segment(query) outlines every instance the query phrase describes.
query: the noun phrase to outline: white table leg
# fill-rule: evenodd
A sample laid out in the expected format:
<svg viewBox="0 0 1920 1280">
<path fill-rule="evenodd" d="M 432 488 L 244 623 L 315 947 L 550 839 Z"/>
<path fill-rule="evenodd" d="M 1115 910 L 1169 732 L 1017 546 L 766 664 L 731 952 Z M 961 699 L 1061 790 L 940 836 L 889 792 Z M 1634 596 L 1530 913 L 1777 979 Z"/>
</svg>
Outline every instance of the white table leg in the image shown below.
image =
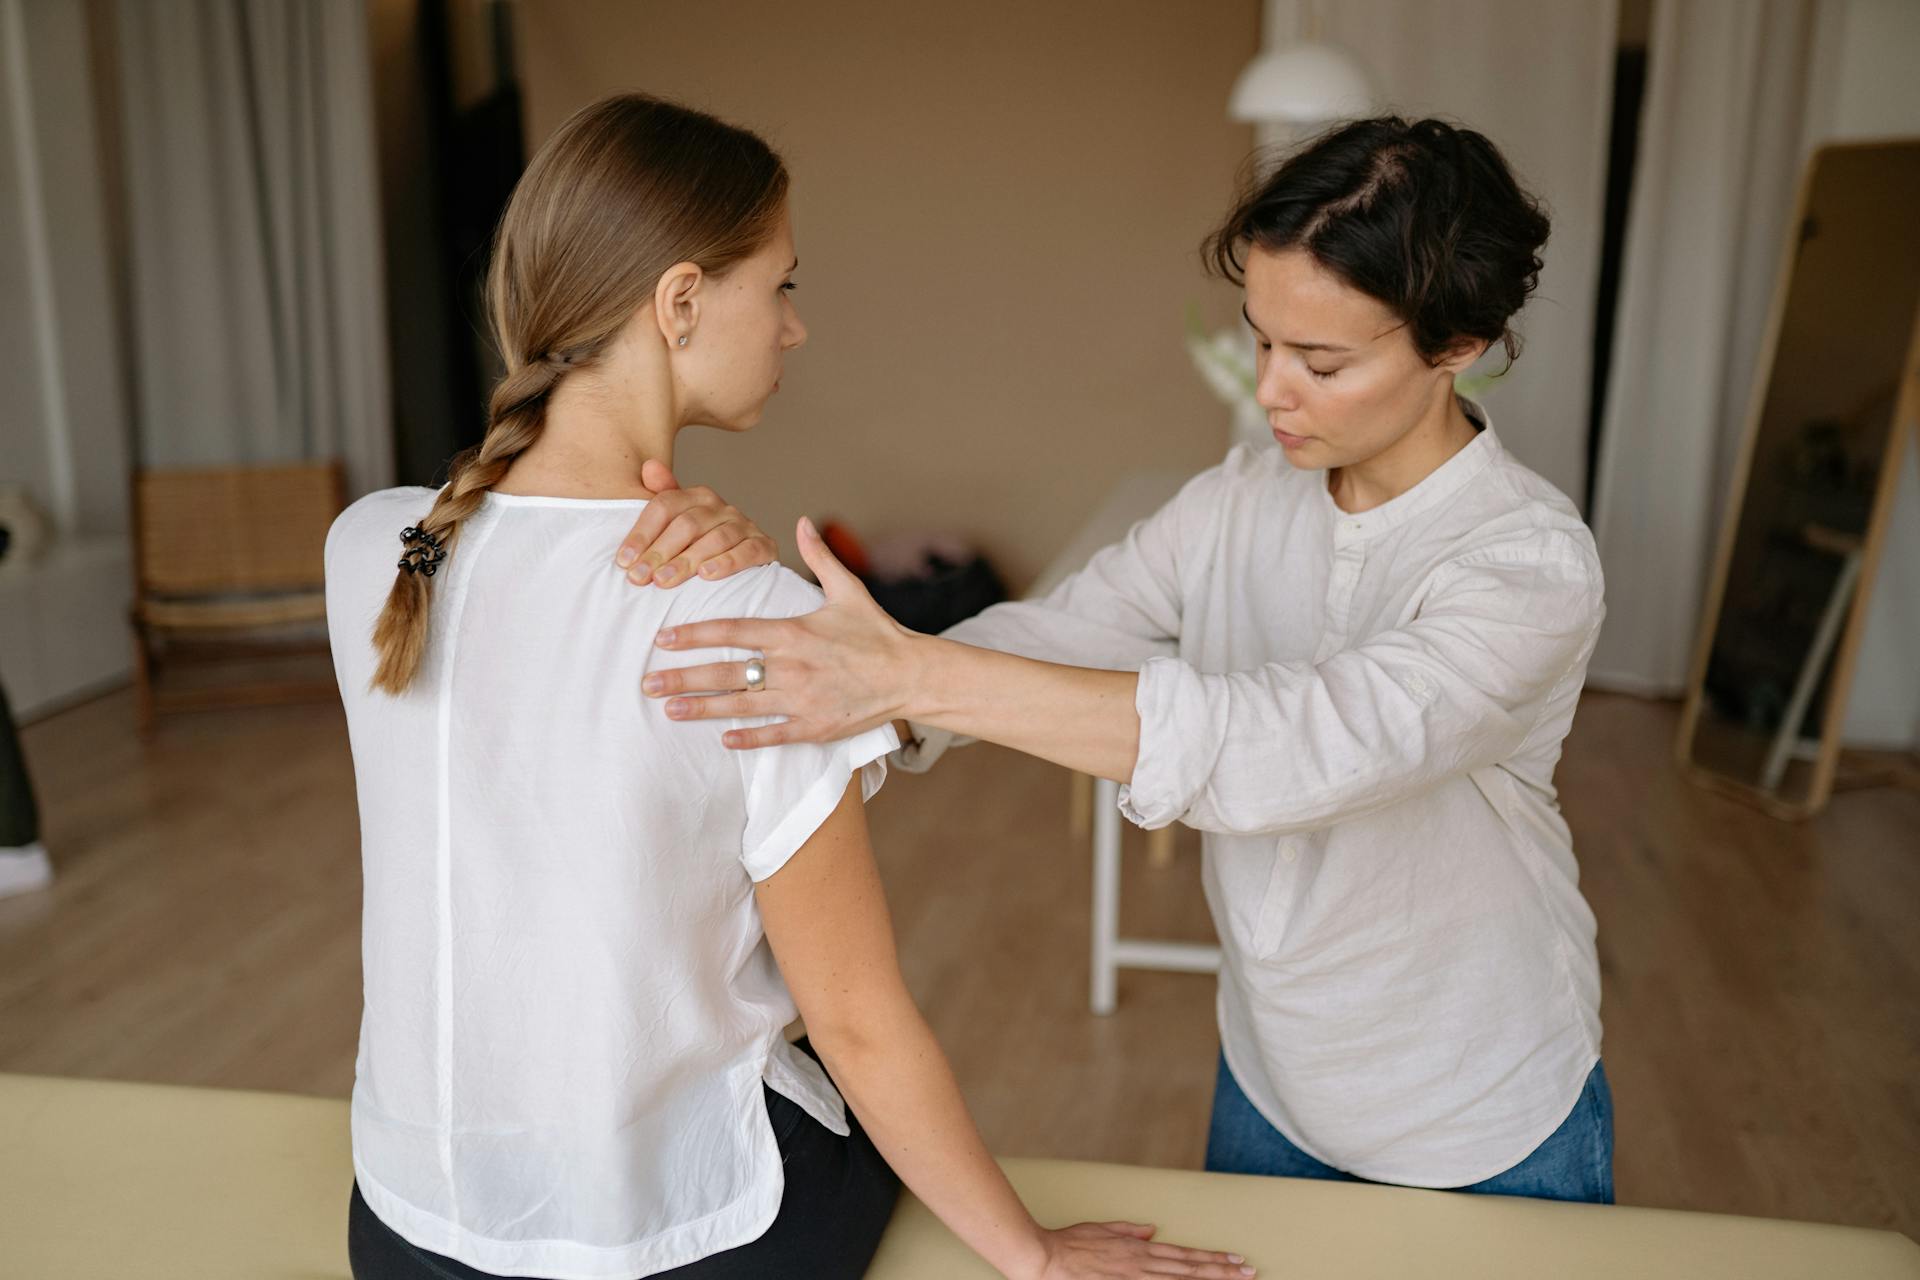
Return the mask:
<svg viewBox="0 0 1920 1280">
<path fill-rule="evenodd" d="M 1094 879 L 1092 896 L 1090 1006 L 1094 1015 L 1110 1015 L 1117 1005 L 1117 970 L 1122 967 L 1188 972 L 1217 972 L 1221 963 L 1219 947 L 1192 943 L 1120 938 L 1119 913 L 1122 825 L 1118 805 L 1119 784 L 1106 779 L 1091 780 Z M 1163 835 L 1165 848 L 1171 849 L 1170 829 L 1149 833 L 1149 838 Z"/>
<path fill-rule="evenodd" d="M 1116 1004 L 1116 965 L 1115 950 L 1118 928 L 1121 834 L 1117 782 L 1098 778 L 1093 786 L 1093 853 L 1094 875 L 1092 908 L 1091 979 L 1090 1008 L 1095 1015 L 1112 1014 Z"/>
</svg>

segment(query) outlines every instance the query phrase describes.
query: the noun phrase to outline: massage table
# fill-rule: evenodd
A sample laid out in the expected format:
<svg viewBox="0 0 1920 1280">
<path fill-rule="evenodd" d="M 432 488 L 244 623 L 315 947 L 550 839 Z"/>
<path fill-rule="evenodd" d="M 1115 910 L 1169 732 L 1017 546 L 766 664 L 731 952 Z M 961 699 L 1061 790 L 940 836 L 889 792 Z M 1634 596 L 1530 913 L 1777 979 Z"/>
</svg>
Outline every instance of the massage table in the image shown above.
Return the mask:
<svg viewBox="0 0 1920 1280">
<path fill-rule="evenodd" d="M 0 1074 L 0 1276 L 10 1280 L 347 1280 L 346 1215 L 352 1177 L 345 1101 L 253 1092 Z M 1012 1183 L 1042 1222 L 1122 1218 L 1157 1223 L 1169 1240 L 1240 1252 L 1266 1276 L 1323 1280 L 1418 1276 L 1425 1278 L 1654 1277 L 1719 1280 L 1920 1278 L 1920 1245 L 1887 1231 L 1662 1210 L 1581 1205 L 1289 1179 L 1268 1179 L 1043 1159 L 1004 1159 Z M 994 1274 L 905 1193 L 868 1275 L 874 1280 L 972 1280 Z"/>
</svg>

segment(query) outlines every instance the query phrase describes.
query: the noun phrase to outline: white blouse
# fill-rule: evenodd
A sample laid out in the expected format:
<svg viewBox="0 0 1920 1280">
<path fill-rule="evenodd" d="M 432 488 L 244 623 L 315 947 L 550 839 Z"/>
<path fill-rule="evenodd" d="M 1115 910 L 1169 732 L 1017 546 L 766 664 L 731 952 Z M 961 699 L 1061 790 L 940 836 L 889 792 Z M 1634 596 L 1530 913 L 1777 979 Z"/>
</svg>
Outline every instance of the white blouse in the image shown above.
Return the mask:
<svg viewBox="0 0 1920 1280">
<path fill-rule="evenodd" d="M 1048 660 L 1139 672 L 1140 751 L 1121 811 L 1146 828 L 1181 821 L 1204 832 L 1203 882 L 1224 953 L 1216 1004 L 1226 1060 L 1251 1101 L 1289 1140 L 1321 1161 L 1370 1179 L 1431 1188 L 1470 1185 L 1526 1158 L 1568 1116 L 1600 1051 L 1595 930 L 1552 781 L 1603 615 L 1601 571 L 1591 537 L 1568 500 L 1504 451 L 1491 427 L 1409 492 L 1373 510 L 1347 515 L 1331 500 L 1324 472 L 1295 470 L 1277 448 L 1241 446 L 1042 600 L 999 605 L 945 633 L 955 640 Z M 916 725 L 925 745 L 903 754 L 902 767 L 924 769 L 954 738 Z"/>
<path fill-rule="evenodd" d="M 782 1201 L 783 1168 L 762 1095 L 763 1081 L 837 1133 L 847 1133 L 843 1103 L 815 1062 L 787 1046 L 781 1031 L 796 1016 L 758 919 L 751 886 L 778 870 L 832 812 L 857 769 L 867 795 L 882 781 L 890 729 L 837 744 L 730 753 L 711 723 L 672 723 L 639 686 L 649 667 L 715 660 L 713 652 L 673 656 L 652 647 L 660 627 L 709 618 L 794 615 L 818 607 L 820 592 L 778 566 L 665 592 L 631 588 L 611 557 L 644 503 L 488 495 L 435 577 L 427 657 L 404 697 L 371 691 L 371 629 L 394 579 L 402 529 L 426 515 L 434 491 L 412 487 L 370 494 L 338 517 L 325 548 L 328 618 L 357 777 L 364 871 L 364 1007 L 351 1112 L 354 1167 L 364 1198 L 379 1217 L 413 1244 L 493 1273 L 598 1280 L 664 1271 L 758 1238 Z"/>
</svg>

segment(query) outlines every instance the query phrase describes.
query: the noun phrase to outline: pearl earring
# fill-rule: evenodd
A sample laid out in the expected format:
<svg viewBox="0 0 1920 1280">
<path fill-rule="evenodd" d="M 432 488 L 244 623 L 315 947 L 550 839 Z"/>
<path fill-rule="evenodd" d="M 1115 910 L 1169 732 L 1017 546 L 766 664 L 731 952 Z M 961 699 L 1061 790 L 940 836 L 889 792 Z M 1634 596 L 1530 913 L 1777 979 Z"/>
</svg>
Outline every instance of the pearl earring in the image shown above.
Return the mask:
<svg viewBox="0 0 1920 1280">
<path fill-rule="evenodd" d="M 678 345 L 681 347 L 686 347 L 688 340 L 688 335 L 681 335 L 678 339 Z"/>
</svg>

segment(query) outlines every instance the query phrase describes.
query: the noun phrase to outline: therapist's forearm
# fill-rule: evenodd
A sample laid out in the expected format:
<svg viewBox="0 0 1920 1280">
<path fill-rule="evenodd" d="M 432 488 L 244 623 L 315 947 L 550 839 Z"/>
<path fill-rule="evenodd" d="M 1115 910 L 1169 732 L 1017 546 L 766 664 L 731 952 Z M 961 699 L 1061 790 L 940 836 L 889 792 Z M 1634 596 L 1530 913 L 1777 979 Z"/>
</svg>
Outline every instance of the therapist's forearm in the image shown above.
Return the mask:
<svg viewBox="0 0 1920 1280">
<path fill-rule="evenodd" d="M 1140 723 L 1134 701 L 1139 677 L 1136 672 L 1100 670 L 1042 662 L 930 636 L 915 636 L 910 645 L 912 673 L 904 718 L 970 737 L 998 743 L 1096 777 L 1127 783 L 1132 777 L 1138 754 Z"/>
</svg>

